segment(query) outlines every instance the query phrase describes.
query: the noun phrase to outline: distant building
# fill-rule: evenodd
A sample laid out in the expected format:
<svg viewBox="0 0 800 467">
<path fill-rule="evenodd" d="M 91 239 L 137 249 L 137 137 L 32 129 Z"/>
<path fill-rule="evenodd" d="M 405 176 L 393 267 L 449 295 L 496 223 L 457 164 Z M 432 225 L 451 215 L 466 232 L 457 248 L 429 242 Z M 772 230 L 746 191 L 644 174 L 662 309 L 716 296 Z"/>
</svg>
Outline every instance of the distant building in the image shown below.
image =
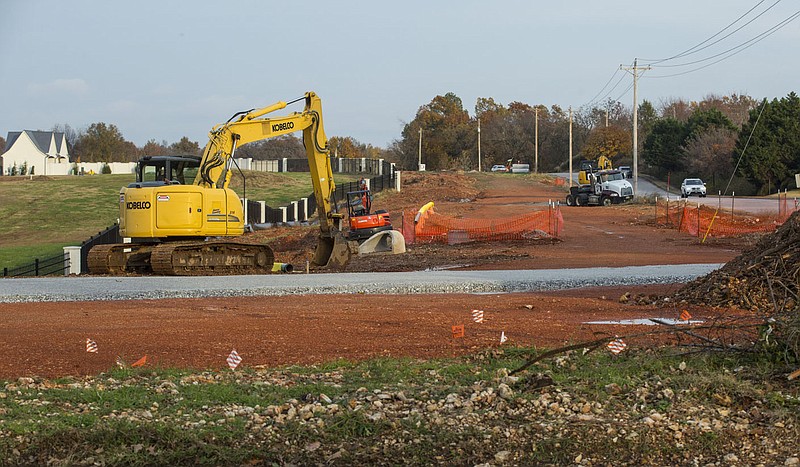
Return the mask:
<svg viewBox="0 0 800 467">
<path fill-rule="evenodd" d="M 19 175 L 24 167 L 25 174 L 44 175 L 67 175 L 72 167 L 64 133 L 49 131 L 37 131 L 25 130 L 18 132 L 9 132 L 6 141 L 6 146 L 2 155 L 2 174 L 9 175 L 14 171 Z"/>
</svg>

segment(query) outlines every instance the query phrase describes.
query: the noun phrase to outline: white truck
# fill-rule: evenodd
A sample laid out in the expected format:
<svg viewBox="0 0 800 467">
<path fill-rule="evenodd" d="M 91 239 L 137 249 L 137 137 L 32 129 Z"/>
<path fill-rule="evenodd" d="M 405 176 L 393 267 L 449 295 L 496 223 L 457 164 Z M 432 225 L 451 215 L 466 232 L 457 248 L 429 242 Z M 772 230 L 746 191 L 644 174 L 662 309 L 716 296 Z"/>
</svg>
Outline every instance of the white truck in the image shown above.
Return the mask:
<svg viewBox="0 0 800 467">
<path fill-rule="evenodd" d="M 566 197 L 566 204 L 569 206 L 585 206 L 600 205 L 609 206 L 613 204 L 619 204 L 631 200 L 634 196 L 632 184 L 626 180 L 623 174 L 620 170 L 611 169 L 609 170 L 601 170 L 588 174 L 589 182 L 590 183 L 571 187 L 570 192 Z"/>
</svg>

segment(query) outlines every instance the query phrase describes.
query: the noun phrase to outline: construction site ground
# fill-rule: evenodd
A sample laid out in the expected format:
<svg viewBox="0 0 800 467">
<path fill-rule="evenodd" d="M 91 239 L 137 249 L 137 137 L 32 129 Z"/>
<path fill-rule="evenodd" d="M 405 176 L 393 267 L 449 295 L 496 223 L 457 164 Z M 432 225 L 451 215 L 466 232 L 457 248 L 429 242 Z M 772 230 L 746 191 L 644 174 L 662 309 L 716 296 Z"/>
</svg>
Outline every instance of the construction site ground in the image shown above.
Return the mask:
<svg viewBox="0 0 800 467">
<path fill-rule="evenodd" d="M 309 364 L 341 359 L 356 360 L 380 356 L 425 358 L 458 355 L 500 345 L 501 332 L 509 338 L 503 345 L 554 347 L 595 338 L 596 333 L 633 333 L 630 326 L 586 323 L 650 317 L 676 318 L 686 306 L 653 307 L 646 300 L 621 303 L 619 299 L 626 292 L 636 296 L 674 293 L 682 284 L 622 288 L 590 289 L 540 293 L 473 295 L 343 295 L 185 299 L 130 301 L 0 303 L 0 349 L 5 357 L 0 362 L 0 379 L 28 376 L 52 377 L 93 374 L 112 368 L 118 356 L 129 363 L 147 354 L 148 365 L 201 369 L 226 367 L 225 358 L 234 347 L 243 358 L 243 366 Z M 346 270 L 352 272 L 410 271 L 431 268 L 472 269 L 541 269 L 728 262 L 756 240 L 751 238 L 699 240 L 655 224 L 654 207 L 648 203 L 604 207 L 561 207 L 565 226 L 561 238 L 444 245 L 410 245 L 406 255 L 377 254 L 355 257 Z M 390 210 L 395 225 L 401 224 L 401 212 L 412 213 L 432 200 L 438 213 L 469 218 L 498 218 L 546 208 L 549 200 L 562 201 L 567 190 L 547 177 L 448 173 L 403 173 L 403 190 L 376 194 L 374 208 Z M 313 252 L 317 231 L 315 226 L 277 228 L 253 233 L 249 241 L 269 241 L 276 253 L 276 261 L 289 262 L 302 273 Z M 688 307 L 695 320 L 742 312 L 730 309 Z M 88 355 L 84 346 L 88 337 L 98 343 L 98 353 Z M 471 309 L 485 310 L 485 321 L 479 324 L 472 321 Z M 465 324 L 465 337 L 453 338 L 451 326 Z M 630 345 L 652 345 L 654 341 L 643 336 Z"/>
</svg>

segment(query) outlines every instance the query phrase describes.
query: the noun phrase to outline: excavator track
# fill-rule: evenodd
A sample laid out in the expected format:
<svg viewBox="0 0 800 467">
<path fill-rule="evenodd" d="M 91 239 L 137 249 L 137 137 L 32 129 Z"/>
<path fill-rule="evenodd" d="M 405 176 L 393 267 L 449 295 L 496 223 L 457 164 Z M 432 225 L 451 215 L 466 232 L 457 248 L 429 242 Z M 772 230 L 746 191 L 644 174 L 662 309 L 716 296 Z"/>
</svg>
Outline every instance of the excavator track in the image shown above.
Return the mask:
<svg viewBox="0 0 800 467">
<path fill-rule="evenodd" d="M 272 272 L 274 260 L 274 254 L 270 247 L 265 245 L 220 241 L 208 241 L 204 242 L 174 242 L 158 244 L 111 244 L 94 246 L 90 251 L 87 259 L 90 273 L 100 275 L 154 274 L 159 275 L 227 275 L 250 274 L 268 274 Z"/>
<path fill-rule="evenodd" d="M 149 260 L 151 245 L 139 244 L 104 244 L 93 247 L 88 253 L 87 262 L 89 270 L 91 274 L 114 275 L 125 275 L 129 273 L 142 272 L 146 272 L 150 269 L 149 264 Z"/>
<path fill-rule="evenodd" d="M 265 245 L 219 241 L 208 241 L 206 242 L 175 242 L 165 243 L 155 246 L 150 256 L 150 265 L 153 273 L 159 275 L 226 275 L 249 274 L 271 274 L 274 261 L 274 254 L 271 248 Z"/>
</svg>

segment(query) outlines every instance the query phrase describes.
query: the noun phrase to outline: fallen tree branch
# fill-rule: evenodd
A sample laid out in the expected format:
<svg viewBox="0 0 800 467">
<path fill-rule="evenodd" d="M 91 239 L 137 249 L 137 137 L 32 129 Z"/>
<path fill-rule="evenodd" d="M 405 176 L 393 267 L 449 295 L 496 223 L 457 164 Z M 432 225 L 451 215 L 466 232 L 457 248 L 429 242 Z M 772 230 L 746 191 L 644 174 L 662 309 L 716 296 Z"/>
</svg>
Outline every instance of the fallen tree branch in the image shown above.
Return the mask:
<svg viewBox="0 0 800 467">
<path fill-rule="evenodd" d="M 528 360 L 523 366 L 509 373 L 510 376 L 525 370 L 535 363 L 549 357 L 573 350 L 576 350 L 586 348 L 593 350 L 614 339 L 606 337 L 596 340 L 572 345 L 551 350 L 533 358 Z"/>
<path fill-rule="evenodd" d="M 650 321 L 654 322 L 661 325 L 666 326 L 676 331 L 690 336 L 700 340 L 722 348 L 726 348 L 730 350 L 736 350 L 736 348 L 724 344 L 693 332 L 689 330 L 670 323 L 668 323 L 656 318 L 651 318 Z"/>
<path fill-rule="evenodd" d="M 705 347 L 704 351 L 715 350 L 724 350 L 740 352 L 748 352 L 749 350 L 729 345 L 723 344 L 684 328 L 661 321 L 656 318 L 650 318 L 650 320 L 659 324 L 667 326 L 669 330 L 662 330 L 630 334 L 619 336 L 608 336 L 598 339 L 553 349 L 542 354 L 529 359 L 520 367 L 510 372 L 509 375 L 514 375 L 527 369 L 534 364 L 547 358 L 571 351 L 582 349 L 587 349 L 591 352 L 604 345 L 618 338 L 625 339 L 632 339 L 640 337 L 668 334 L 677 334 L 682 333 L 712 344 L 716 347 Z M 727 330 L 756 329 L 762 325 L 763 321 L 756 324 L 723 325 L 715 324 L 704 326 L 697 326 L 693 327 L 693 331 L 704 330 L 719 330 L 723 329 Z M 681 346 L 690 346 L 687 344 Z"/>
</svg>

